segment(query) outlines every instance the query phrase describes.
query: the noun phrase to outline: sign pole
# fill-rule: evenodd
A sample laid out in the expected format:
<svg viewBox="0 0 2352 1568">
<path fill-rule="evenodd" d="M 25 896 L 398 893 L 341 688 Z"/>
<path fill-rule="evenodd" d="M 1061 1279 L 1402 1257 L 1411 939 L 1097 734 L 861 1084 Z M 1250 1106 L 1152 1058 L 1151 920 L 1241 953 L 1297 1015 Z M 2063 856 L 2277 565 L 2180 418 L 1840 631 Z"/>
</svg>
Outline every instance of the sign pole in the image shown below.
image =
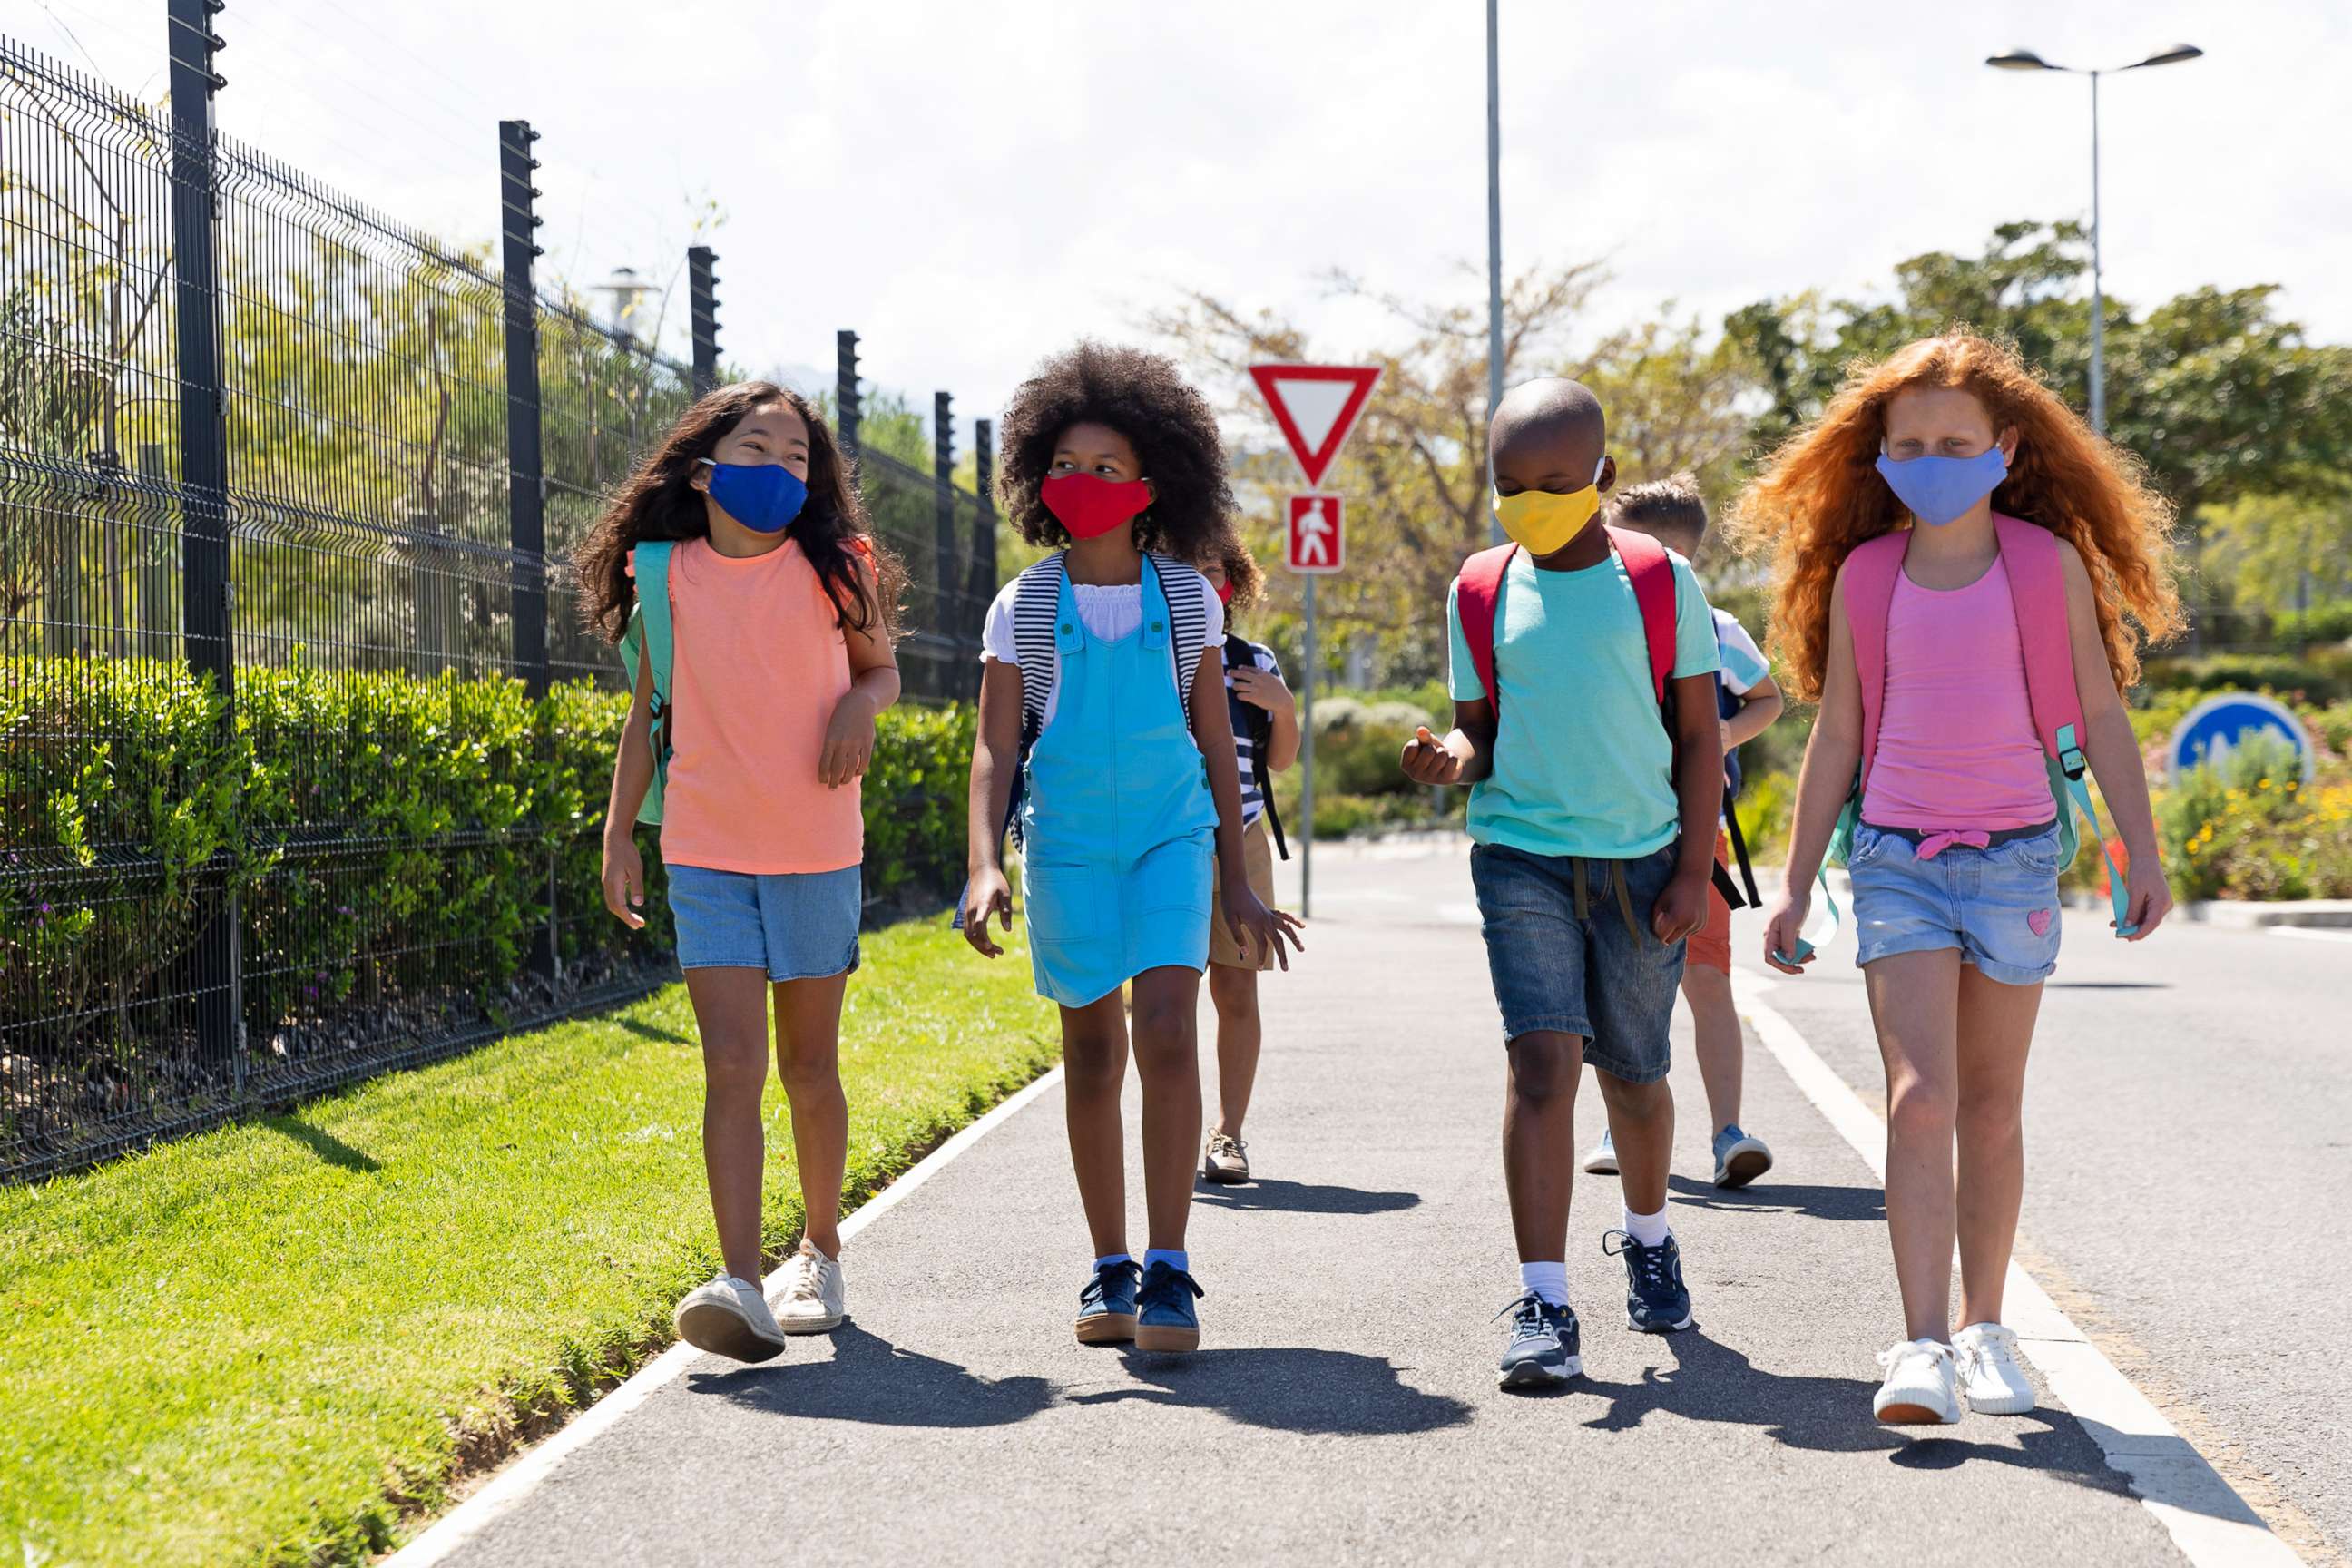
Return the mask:
<svg viewBox="0 0 2352 1568">
<path fill-rule="evenodd" d="M 1311 919 L 1311 868 L 1314 830 L 1314 741 L 1313 705 L 1318 668 L 1316 623 L 1317 577 L 1307 574 L 1303 584 L 1304 629 L 1304 665 L 1302 672 L 1301 761 L 1301 919 Z"/>
</svg>

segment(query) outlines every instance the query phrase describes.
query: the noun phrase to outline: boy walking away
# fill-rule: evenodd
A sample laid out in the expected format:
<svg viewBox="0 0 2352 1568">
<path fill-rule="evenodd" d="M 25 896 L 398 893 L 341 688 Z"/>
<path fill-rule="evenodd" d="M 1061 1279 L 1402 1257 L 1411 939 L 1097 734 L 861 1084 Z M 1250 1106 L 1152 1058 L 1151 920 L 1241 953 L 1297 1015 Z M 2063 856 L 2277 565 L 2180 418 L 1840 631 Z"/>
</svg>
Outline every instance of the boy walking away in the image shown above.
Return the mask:
<svg viewBox="0 0 2352 1568">
<path fill-rule="evenodd" d="M 1681 989 L 1694 1025 L 1695 1049 L 1709 1105 L 1715 1184 L 1741 1188 L 1773 1168 L 1773 1156 L 1767 1143 L 1740 1126 L 1744 1070 L 1744 1039 L 1730 984 L 1730 903 L 1711 889 L 1706 926 L 1689 941 Z M 1718 607 L 1711 611 L 1719 663 L 1717 709 L 1726 759 L 1726 801 L 1716 848 L 1717 862 L 1729 868 L 1733 804 L 1740 784 L 1737 749 L 1766 730 L 1783 713 L 1784 700 L 1756 642 L 1731 614 Z M 1630 488 L 1614 500 L 1612 516 L 1616 525 L 1646 533 L 1687 560 L 1695 559 L 1709 525 L 1706 504 L 1692 476 L 1686 473 Z M 1587 1173 L 1614 1174 L 1618 1168 L 1612 1141 L 1607 1131 L 1583 1163 Z M 1743 846 L 1740 870 L 1748 875 Z"/>
<path fill-rule="evenodd" d="M 1497 1382 L 1507 1389 L 1553 1386 L 1581 1372 L 1578 1321 L 1569 1303 L 1565 1259 L 1580 1058 L 1595 1068 L 1622 1162 L 1622 1227 L 1603 1236 L 1602 1251 L 1623 1258 L 1631 1327 L 1669 1332 L 1692 1323 L 1691 1303 L 1665 1211 L 1674 1113 L 1667 1082 L 1669 1023 L 1686 939 L 1704 927 L 1723 775 L 1714 690 L 1716 647 L 1710 612 L 1688 565 L 1645 535 L 1592 525 L 1615 475 L 1602 408 L 1587 387 L 1550 378 L 1515 387 L 1497 406 L 1490 432 L 1496 518 L 1514 543 L 1472 557 L 1453 586 L 1448 611 L 1455 727 L 1441 740 L 1423 727 L 1402 751 L 1402 768 L 1417 784 L 1468 786 L 1473 877 L 1509 1058 L 1503 1163 L 1522 1278 Z"/>
<path fill-rule="evenodd" d="M 1198 565 L 1226 607 L 1225 679 L 1244 811 L 1244 858 L 1251 889 L 1269 910 L 1275 906 L 1274 859 L 1277 849 L 1287 858 L 1280 816 L 1272 800 L 1272 775 L 1294 765 L 1301 744 L 1295 702 L 1271 649 L 1234 631 L 1236 619 L 1256 605 L 1263 576 L 1245 542 L 1230 536 Z M 1201 1174 L 1209 1183 L 1230 1185 L 1250 1181 L 1251 1169 L 1242 1131 L 1258 1066 L 1262 1039 L 1257 975 L 1275 967 L 1276 955 L 1268 947 L 1245 948 L 1223 915 L 1221 903 L 1213 901 L 1208 983 L 1217 1016 L 1218 1114 L 1203 1148 Z"/>
</svg>

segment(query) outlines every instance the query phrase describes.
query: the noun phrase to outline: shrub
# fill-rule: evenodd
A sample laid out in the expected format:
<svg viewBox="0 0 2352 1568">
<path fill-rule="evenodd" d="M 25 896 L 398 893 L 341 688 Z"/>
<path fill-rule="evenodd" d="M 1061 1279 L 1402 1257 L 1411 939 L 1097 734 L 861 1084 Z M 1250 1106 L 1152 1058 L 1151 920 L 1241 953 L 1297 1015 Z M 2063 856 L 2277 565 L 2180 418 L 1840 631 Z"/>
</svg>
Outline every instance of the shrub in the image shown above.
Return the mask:
<svg viewBox="0 0 2352 1568">
<path fill-rule="evenodd" d="M 1339 696 L 1317 701 L 1314 717 L 1316 765 L 1318 770 L 1318 794 L 1376 795 L 1411 793 L 1416 786 L 1402 773 L 1398 758 L 1405 742 L 1421 724 L 1440 728 L 1429 710 L 1397 699 L 1369 702 L 1351 697 Z"/>
<path fill-rule="evenodd" d="M 2352 648 L 2315 647 L 2300 655 L 2217 655 L 2196 658 L 2164 658 L 2147 661 L 2143 680 L 2150 694 L 2188 689 L 2206 694 L 2231 689 L 2272 689 L 2322 704 L 2352 696 Z"/>
<path fill-rule="evenodd" d="M 2306 789 L 2283 741 L 2261 735 L 2232 751 L 2221 763 L 2200 766 L 2158 799 L 2158 824 L 2177 896 L 2183 898 L 2295 899 L 2352 897 L 2352 784 L 2336 782 Z"/>
</svg>

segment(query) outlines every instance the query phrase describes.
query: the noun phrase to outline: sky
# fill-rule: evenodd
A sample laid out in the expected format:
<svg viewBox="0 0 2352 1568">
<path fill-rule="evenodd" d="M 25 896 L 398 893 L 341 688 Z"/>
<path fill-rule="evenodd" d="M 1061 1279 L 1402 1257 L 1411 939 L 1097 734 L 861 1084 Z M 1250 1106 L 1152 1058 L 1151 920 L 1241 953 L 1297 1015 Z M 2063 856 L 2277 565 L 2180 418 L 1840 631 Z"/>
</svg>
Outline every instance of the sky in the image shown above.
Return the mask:
<svg viewBox="0 0 2352 1568">
<path fill-rule="evenodd" d="M 1403 296 L 1483 303 L 1486 237 L 1484 13 L 1477 0 L 842 0 L 806 4 L 513 0 L 232 0 L 221 17 L 221 127 L 365 202 L 455 241 L 491 239 L 497 222 L 495 120 L 520 114 L 541 132 L 545 265 L 584 286 L 625 263 L 667 282 L 714 203 L 723 352 L 735 364 L 830 377 L 836 328 L 860 331 L 866 374 L 928 409 L 934 388 L 954 392 L 959 423 L 999 409 L 1030 365 L 1080 336 L 1139 340 L 1144 315 L 1192 288 L 1298 321 L 1316 356 L 1346 361 L 1389 340 L 1369 306 L 1329 299 L 1322 279 L 1335 268 Z M 2337 1 L 1781 0 L 1774 5 L 1685 0 L 1500 0 L 1505 268 L 1603 258 L 1614 278 L 1578 329 L 1584 338 L 1674 309 L 1711 321 L 1745 302 L 1810 288 L 1850 295 L 1883 289 L 1896 260 L 1927 249 L 1976 250 L 2000 221 L 2088 216 L 2090 89 L 2083 78 L 1989 70 L 1982 58 L 2021 44 L 2063 64 L 2118 66 L 2184 39 L 2208 58 L 2102 79 L 2103 222 L 2109 293 L 2143 306 L 2199 284 L 2282 284 L 2285 310 L 2322 341 L 2352 341 L 2351 7 Z M 164 95 L 164 0 L 0 0 L 0 31 L 145 97 Z"/>
</svg>

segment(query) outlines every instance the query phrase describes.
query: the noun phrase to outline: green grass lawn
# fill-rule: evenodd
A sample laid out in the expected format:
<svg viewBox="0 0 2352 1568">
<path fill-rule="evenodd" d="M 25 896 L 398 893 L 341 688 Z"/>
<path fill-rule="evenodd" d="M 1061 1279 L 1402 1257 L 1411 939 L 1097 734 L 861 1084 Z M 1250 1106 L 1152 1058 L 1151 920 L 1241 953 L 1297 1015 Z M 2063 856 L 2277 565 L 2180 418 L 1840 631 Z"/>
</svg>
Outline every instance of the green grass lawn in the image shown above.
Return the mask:
<svg viewBox="0 0 2352 1568">
<path fill-rule="evenodd" d="M 683 986 L 613 1014 L 504 1040 L 453 1061 L 382 1079 L 288 1114 L 177 1142 L 91 1172 L 0 1194 L 0 1562 L 41 1564 L 355 1562 L 394 1542 L 406 1514 L 433 1509 L 462 1458 L 569 1407 L 667 1336 L 668 1305 L 716 1265 L 699 1152 L 700 1059 Z M 1021 950 L 984 963 L 937 920 L 870 935 L 844 1021 L 843 1073 L 852 1115 L 849 1186 L 874 1191 L 929 1144 L 1051 1064 L 1059 1039 Z M 782 1093 L 770 1081 L 769 1244 L 787 1245 L 802 1224 Z"/>
</svg>

